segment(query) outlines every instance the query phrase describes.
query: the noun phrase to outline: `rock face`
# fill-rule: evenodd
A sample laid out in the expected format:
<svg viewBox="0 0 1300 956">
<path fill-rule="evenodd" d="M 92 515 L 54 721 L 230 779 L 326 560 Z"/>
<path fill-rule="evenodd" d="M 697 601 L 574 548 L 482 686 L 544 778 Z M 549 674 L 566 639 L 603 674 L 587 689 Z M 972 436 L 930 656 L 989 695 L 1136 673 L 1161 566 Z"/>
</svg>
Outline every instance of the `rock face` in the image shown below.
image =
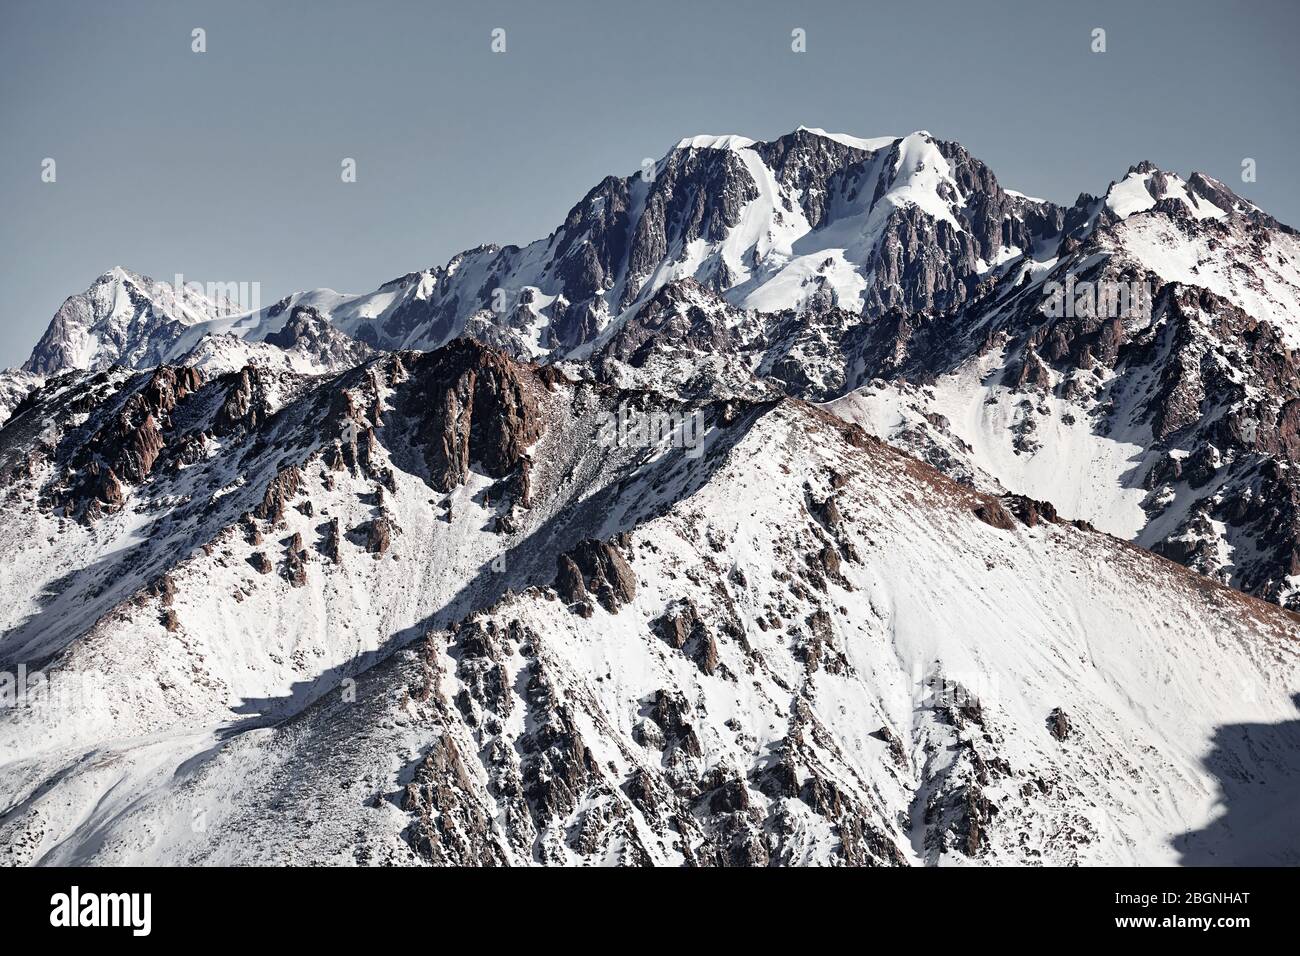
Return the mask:
<svg viewBox="0 0 1300 956">
<path fill-rule="evenodd" d="M 1300 241 L 1291 230 L 1203 173 L 1183 179 L 1144 161 L 1098 196 L 1085 193 L 1069 208 L 1013 193 L 961 145 L 924 133 L 867 140 L 801 129 L 766 143 L 726 136 L 685 139 L 647 172 L 604 179 L 575 205 L 553 234 L 524 248 L 484 246 L 462 253 L 443 267 L 405 275 L 362 297 L 309 293 L 284 300 L 236 325 L 244 342 L 333 369 L 364 360 L 368 349 L 432 348 L 467 335 L 514 359 L 580 360 L 598 381 L 689 398 L 761 396 L 775 389 L 820 402 L 871 389 L 868 406 L 909 407 L 903 417 L 861 410 L 864 423 L 888 421 L 885 438 L 980 489 L 1051 502 L 1071 519 L 1086 520 L 1225 582 L 1282 604 L 1300 606 L 1290 567 L 1300 565 L 1296 433 Z M 63 307 L 27 364 L 27 375 L 42 377 L 73 367 L 150 366 L 171 360 L 198 335 L 191 327 L 223 307 L 186 292 L 178 297 L 140 277 L 115 269 Z M 432 480 L 439 489 L 462 482 L 476 429 L 492 431 L 496 410 L 466 418 L 479 385 L 465 379 L 426 399 Z M 1069 450 L 1105 473 L 1104 488 L 1063 499 L 1042 463 L 1064 428 Z M 232 384 L 218 436 L 268 414 L 275 392 L 242 377 Z M 528 433 L 526 408 L 502 413 L 502 434 L 483 438 L 487 458 L 519 459 L 505 436 Z M 1151 315 L 1132 322 L 1114 312 L 1115 292 L 1139 288 Z M 1110 445 L 1132 440 L 1143 450 L 1133 474 Z M 201 436 L 187 435 L 187 464 L 202 455 Z M 1065 287 L 1099 289 L 1111 298 L 1059 293 Z M 830 239 L 843 234 L 861 237 L 847 249 Z M 517 526 L 517 515 L 497 520 L 503 534 Z M 510 389 L 487 384 L 509 407 Z M 153 436 L 139 436 L 145 459 Z"/>
<path fill-rule="evenodd" d="M 135 378 L 101 404 L 93 399 L 79 400 L 68 410 L 78 413 L 93 409 L 96 428 L 83 442 L 55 452 L 64 459 L 64 474 L 50 486 L 49 493 L 66 501 L 65 511 L 91 521 L 122 505 L 125 499 L 123 484 L 139 485 L 149 479 L 170 441 L 185 445 L 174 434 L 172 418 L 179 406 L 202 386 L 201 377 L 195 369 L 162 366 L 152 372 Z"/>
<path fill-rule="evenodd" d="M 709 628 L 701 618 L 698 610 L 692 602 L 686 601 L 670 609 L 654 622 L 654 626 L 660 637 L 674 649 L 682 652 L 696 664 L 705 675 L 712 675 L 717 672 L 719 664 L 718 646 Z"/>
<path fill-rule="evenodd" d="M 268 309 L 260 320 L 275 329 L 265 339 L 294 347 L 314 335 L 306 309 L 334 309 L 329 318 L 342 332 L 376 349 L 433 348 L 468 334 L 513 357 L 565 358 L 593 341 L 612 317 L 653 297 L 674 280 L 690 280 L 741 308 L 815 313 L 827 329 L 803 338 L 795 353 L 841 336 L 860 314 L 948 308 L 968 301 L 983 283 L 988 266 L 1061 232 L 1063 210 L 1003 190 L 990 170 L 961 147 L 923 133 L 856 141 L 801 128 L 767 143 L 735 137 L 682 140 L 647 174 L 605 178 L 575 205 L 553 234 L 526 247 L 485 245 L 459 254 L 442 267 L 402 276 L 368 295 L 341 301 L 334 294 L 296 303 L 289 324 L 282 319 L 288 300 Z M 799 239 L 834 226 L 867 239 L 850 250 L 835 247 L 805 252 Z M 788 320 L 785 330 L 799 339 L 799 323 Z M 713 335 L 696 327 L 690 335 Z"/>
<path fill-rule="evenodd" d="M 474 792 L 473 780 L 453 739 L 447 736 L 439 739 L 429 751 L 403 794 L 402 809 L 417 816 L 410 838 L 416 850 L 432 864 L 446 866 L 496 866 L 505 864 L 507 860 L 490 839 L 490 824 L 480 805 L 467 795 Z"/>
<path fill-rule="evenodd" d="M 307 579 L 306 565 L 307 555 L 304 549 L 301 534 L 296 532 L 286 545 L 284 560 L 284 576 L 294 588 L 305 586 Z"/>
<path fill-rule="evenodd" d="M 415 419 L 424 445 L 431 486 L 446 493 L 464 482 L 472 463 L 480 463 L 489 476 L 502 479 L 526 461 L 526 450 L 540 437 L 543 427 L 534 392 L 538 385 L 536 379 L 503 355 L 471 341 L 459 341 L 442 350 L 416 357 L 411 364 L 412 383 L 404 398 L 406 412 Z"/>
<path fill-rule="evenodd" d="M 380 515 L 370 522 L 366 534 L 366 549 L 377 556 L 381 555 L 387 551 L 391 542 L 392 527 L 388 518 Z"/>
<path fill-rule="evenodd" d="M 374 352 L 370 347 L 350 337 L 332 323 L 316 309 L 309 306 L 294 306 L 286 323 L 278 330 L 267 335 L 264 340 L 268 344 L 305 358 L 315 365 L 327 368 L 352 368 L 364 361 Z"/>
<path fill-rule="evenodd" d="M 560 555 L 557 559 L 557 572 L 554 586 L 561 599 L 570 604 L 586 600 L 587 594 L 584 576 L 570 555 Z"/>
<path fill-rule="evenodd" d="M 610 613 L 616 613 L 618 608 L 632 600 L 636 593 L 636 577 L 623 554 L 611 543 L 589 539 L 582 542 L 572 551 L 557 557 L 557 573 L 554 586 L 561 598 L 570 603 L 581 602 L 590 594 Z"/>
<path fill-rule="evenodd" d="M 328 523 L 323 546 L 324 553 L 329 560 L 335 564 L 340 564 L 343 558 L 342 551 L 342 535 L 340 519 L 334 516 Z"/>
<path fill-rule="evenodd" d="M 974 509 L 974 514 L 983 522 L 995 528 L 1003 530 L 1012 530 L 1015 526 L 1015 521 L 1002 503 L 996 500 L 990 500 L 979 504 Z"/>
<path fill-rule="evenodd" d="M 865 335 L 859 368 L 879 380 L 834 403 L 836 412 L 864 424 L 881 421 L 878 411 L 901 409 L 901 421 L 880 434 L 980 490 L 1016 493 L 1007 502 L 1027 526 L 1068 516 L 1125 537 L 1219 580 L 1286 606 L 1300 607 L 1300 591 L 1289 581 L 1300 534 L 1294 507 L 1295 450 L 1290 442 L 1300 371 L 1295 349 L 1300 339 L 1289 304 L 1300 291 L 1300 243 L 1293 232 L 1199 173 L 1185 182 L 1144 162 L 1100 198 L 1085 195 L 1068 211 L 1052 260 L 1022 258 L 962 303 L 875 322 Z M 1087 481 L 1062 481 L 1044 462 L 1061 454 L 1086 461 Z M 1111 453 L 1126 441 L 1139 447 L 1122 460 Z M 1184 255 L 1199 261 L 1196 271 L 1174 265 Z"/>
<path fill-rule="evenodd" d="M 219 435 L 230 434 L 238 429 L 253 430 L 269 416 L 269 406 L 263 372 L 255 365 L 250 365 L 224 380 L 227 388 L 225 399 L 217 414 L 214 431 Z"/>
<path fill-rule="evenodd" d="M 1061 708 L 1054 708 L 1047 718 L 1047 727 L 1052 736 L 1059 741 L 1065 741 L 1072 734 L 1072 725 L 1068 716 Z"/>
<path fill-rule="evenodd" d="M 253 512 L 254 516 L 273 525 L 281 523 L 284 519 L 287 505 L 299 491 L 302 485 L 302 474 L 298 466 L 289 466 L 279 472 L 267 486 L 261 502 Z"/>
<path fill-rule="evenodd" d="M 0 818 L 0 857 L 17 862 L 220 859 L 417 864 L 835 865 L 1169 861 L 1173 839 L 1216 849 L 1203 793 L 1203 749 L 1229 721 L 1285 728 L 1287 694 L 1300 672 L 1290 616 L 1056 515 L 1041 496 L 979 495 L 800 399 L 694 403 L 537 370 L 472 344 L 436 353 L 377 356 L 341 376 L 293 376 L 258 368 L 267 410 L 215 435 L 220 410 L 246 380 L 237 370 L 200 385 L 185 375 L 114 369 L 50 383 L 0 435 L 0 534 L 11 558 L 0 570 L 10 591 L 0 661 L 39 659 L 64 668 L 92 649 L 96 665 L 144 683 L 110 682 L 103 711 L 39 711 L 41 738 L 0 708 L 0 744 L 18 760 L 0 766 L 0 795 L 39 811 Z M 632 403 L 649 413 L 699 409 L 710 439 L 700 450 L 599 443 L 604 415 Z M 126 407 L 150 414 L 164 442 L 140 484 L 124 480 L 101 454 Z M 1227 734 L 1225 763 L 1251 772 L 1223 780 L 1226 801 L 1292 788 L 1285 764 L 1261 761 Z M 431 489 L 430 421 L 453 421 L 469 446 L 439 460 L 469 465 L 446 494 Z M 94 476 L 104 519 L 85 529 L 66 511 L 70 489 Z M 161 807 L 187 818 L 190 802 L 216 813 L 206 834 L 155 826 Z M 115 777 L 153 780 L 105 818 L 99 796 Z M 174 467 L 183 435 L 206 436 L 186 465 Z M 1064 742 L 1044 723 L 1052 706 L 1070 715 Z M 1259 690 L 1252 701 L 1222 685 L 1224 673 Z M 981 503 L 1001 509 L 1001 530 L 972 513 Z M 1154 683 L 1167 695 L 1160 709 L 1143 705 Z M 505 513 L 516 523 L 508 537 L 492 530 Z M 469 414 L 443 417 L 451 395 Z M 68 754 L 103 753 L 95 767 Z M 156 772 L 164 757 L 185 774 Z M 1165 797 L 1145 800 L 1154 779 Z"/>
</svg>

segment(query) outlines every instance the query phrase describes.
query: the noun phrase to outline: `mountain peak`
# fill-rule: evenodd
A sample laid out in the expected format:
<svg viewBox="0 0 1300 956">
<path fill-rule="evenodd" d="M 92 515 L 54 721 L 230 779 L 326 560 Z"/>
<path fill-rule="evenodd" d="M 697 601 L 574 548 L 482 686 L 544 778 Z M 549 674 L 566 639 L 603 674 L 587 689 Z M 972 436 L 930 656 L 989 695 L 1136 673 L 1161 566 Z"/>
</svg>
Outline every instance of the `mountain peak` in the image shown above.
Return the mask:
<svg viewBox="0 0 1300 956">
<path fill-rule="evenodd" d="M 776 142 L 803 133 L 838 143 L 842 145 L 868 152 L 876 152 L 898 142 L 902 137 L 891 135 L 864 138 L 845 133 L 830 132 L 820 128 L 800 125 L 794 131 L 775 138 L 767 143 Z M 701 149 L 738 150 L 766 144 L 752 138 L 737 134 L 701 134 L 680 139 L 673 149 Z M 928 131 L 920 130 L 909 135 L 928 140 L 933 138 Z"/>
<path fill-rule="evenodd" d="M 872 152 L 888 147 L 899 140 L 899 136 L 884 136 L 868 138 L 857 137 L 849 134 L 829 132 L 820 128 L 801 126 L 795 132 L 804 132 L 854 148 Z"/>
<path fill-rule="evenodd" d="M 709 134 L 701 134 L 691 137 L 684 138 L 677 143 L 674 149 L 707 149 L 734 150 L 746 148 L 755 145 L 756 141 L 747 137 L 734 134 L 713 135 Z"/>
<path fill-rule="evenodd" d="M 130 283 L 143 288 L 150 288 L 156 284 L 153 279 L 119 265 L 114 265 L 98 276 L 87 291 L 103 286 L 124 283 Z"/>
<path fill-rule="evenodd" d="M 1223 218 L 1232 211 L 1246 205 L 1227 188 L 1197 174 L 1189 181 L 1157 167 L 1154 163 L 1145 160 L 1129 168 L 1125 178 L 1111 184 L 1104 197 L 1105 206 L 1120 219 L 1151 209 L 1160 201 L 1168 199 L 1181 202 L 1196 219 Z"/>
<path fill-rule="evenodd" d="M 98 276 L 85 291 L 66 298 L 23 368 L 30 373 L 49 374 L 68 368 L 101 369 L 116 363 L 136 365 L 159 363 L 167 346 L 176 341 L 187 327 L 217 317 L 219 306 L 187 283 L 182 289 L 116 265 Z"/>
</svg>

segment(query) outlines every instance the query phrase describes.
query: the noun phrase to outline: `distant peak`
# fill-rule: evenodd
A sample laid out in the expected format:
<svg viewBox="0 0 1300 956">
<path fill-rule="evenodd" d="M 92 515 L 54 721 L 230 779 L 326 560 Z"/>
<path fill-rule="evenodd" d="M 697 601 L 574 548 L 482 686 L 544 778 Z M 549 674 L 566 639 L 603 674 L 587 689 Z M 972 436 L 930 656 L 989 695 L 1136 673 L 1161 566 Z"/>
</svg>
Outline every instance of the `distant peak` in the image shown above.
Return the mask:
<svg viewBox="0 0 1300 956">
<path fill-rule="evenodd" d="M 1162 169 L 1147 159 L 1130 167 L 1124 178 L 1110 185 L 1104 196 L 1105 205 L 1120 219 L 1152 209 L 1160 200 L 1173 200 L 1182 203 L 1198 219 L 1223 217 L 1235 209 L 1240 210 L 1249 206 L 1223 185 L 1197 173 L 1188 180 Z"/>
<path fill-rule="evenodd" d="M 821 128 L 800 126 L 788 136 L 803 133 L 825 139 L 852 148 L 874 153 L 892 145 L 905 138 L 894 135 L 871 137 L 860 137 L 844 133 L 830 132 Z M 757 145 L 761 142 L 739 134 L 702 134 L 680 139 L 674 148 L 678 150 L 687 149 L 708 149 L 730 151 L 746 149 Z M 926 130 L 911 133 L 908 139 L 927 141 L 933 139 Z"/>
<path fill-rule="evenodd" d="M 886 136 L 867 138 L 858 137 L 843 133 L 828 132 L 824 129 L 804 126 L 800 126 L 795 132 L 804 132 L 839 143 L 846 146 L 867 151 L 874 152 L 887 147 L 898 141 L 901 137 L 895 136 Z"/>
<path fill-rule="evenodd" d="M 115 265 L 97 277 L 94 284 L 106 284 L 127 281 L 138 283 L 142 281 L 144 277 L 119 265 Z"/>
<path fill-rule="evenodd" d="M 715 135 L 707 134 L 702 134 L 692 137 L 684 138 L 678 142 L 675 149 L 710 149 L 733 150 L 747 148 L 755 145 L 756 141 L 747 137 L 734 134 Z"/>
</svg>

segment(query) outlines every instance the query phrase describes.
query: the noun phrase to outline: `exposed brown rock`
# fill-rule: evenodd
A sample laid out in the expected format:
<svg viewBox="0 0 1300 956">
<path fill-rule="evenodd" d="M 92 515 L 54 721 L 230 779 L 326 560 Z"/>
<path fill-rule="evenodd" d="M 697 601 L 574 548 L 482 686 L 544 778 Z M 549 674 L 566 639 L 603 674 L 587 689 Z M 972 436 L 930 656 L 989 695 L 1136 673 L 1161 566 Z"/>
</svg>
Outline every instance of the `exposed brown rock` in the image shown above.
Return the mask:
<svg viewBox="0 0 1300 956">
<path fill-rule="evenodd" d="M 230 377 L 225 399 L 215 418 L 214 427 L 217 435 L 224 435 L 241 428 L 248 430 L 254 430 L 267 417 L 267 406 L 259 368 L 254 365 L 248 365 Z"/>
<path fill-rule="evenodd" d="M 1011 530 L 1015 524 L 1015 520 L 1002 503 L 996 499 L 991 499 L 982 502 L 973 509 L 975 516 L 990 526 L 1004 530 Z"/>
<path fill-rule="evenodd" d="M 691 723 L 687 718 L 690 709 L 683 695 L 679 692 L 660 689 L 655 692 L 650 716 L 662 731 L 666 747 L 680 747 L 689 757 L 701 757 L 702 749 Z"/>
<path fill-rule="evenodd" d="M 706 674 L 711 675 L 717 672 L 719 667 L 718 649 L 715 637 L 701 618 L 695 604 L 689 600 L 684 600 L 661 615 L 653 624 L 656 633 L 674 649 L 683 651 Z"/>
<path fill-rule="evenodd" d="M 152 413 L 146 413 L 142 421 L 133 428 L 122 421 L 124 433 L 121 438 L 116 461 L 122 477 L 131 482 L 138 482 L 144 479 L 151 471 L 164 445 L 162 431 Z"/>
<path fill-rule="evenodd" d="M 301 554 L 295 551 L 287 551 L 285 558 L 284 576 L 294 588 L 304 586 L 306 582 L 306 569 L 304 560 Z"/>
<path fill-rule="evenodd" d="M 332 471 L 345 471 L 348 467 L 344 455 L 343 449 L 340 443 L 336 441 L 331 445 L 329 450 L 325 454 L 325 463 L 327 468 Z"/>
<path fill-rule="evenodd" d="M 464 481 L 472 462 L 478 462 L 493 479 L 505 477 L 524 460 L 525 450 L 541 436 L 543 424 L 533 392 L 536 376 L 497 351 L 470 340 L 460 339 L 434 352 L 415 357 L 405 405 L 407 413 L 418 417 L 418 430 L 424 441 L 432 486 L 447 493 Z"/>
<path fill-rule="evenodd" d="M 557 560 L 557 574 L 554 584 L 555 590 L 567 604 L 586 599 L 586 590 L 583 577 L 576 563 L 567 555 L 558 555 Z"/>
<path fill-rule="evenodd" d="M 150 588 L 151 595 L 157 598 L 163 607 L 170 607 L 173 603 L 176 592 L 176 588 L 172 576 L 168 573 L 164 573 Z"/>
<path fill-rule="evenodd" d="M 895 765 L 901 769 L 907 769 L 908 763 L 906 751 L 900 739 L 888 726 L 881 726 L 872 736 L 885 742 L 891 759 Z"/>
<path fill-rule="evenodd" d="M 829 529 L 834 530 L 842 523 L 842 516 L 833 497 L 830 497 L 819 503 L 814 503 L 812 511 L 819 521 Z"/>
<path fill-rule="evenodd" d="M 1072 734 L 1072 724 L 1066 712 L 1059 707 L 1053 709 L 1047 719 L 1047 725 L 1049 732 L 1057 741 L 1064 741 Z"/>
<path fill-rule="evenodd" d="M 605 609 L 615 614 L 619 607 L 631 601 L 637 592 L 635 576 L 623 555 L 614 544 L 587 539 L 566 554 L 557 557 L 557 577 L 553 586 L 566 602 L 581 601 L 588 593 L 593 594 Z"/>
<path fill-rule="evenodd" d="M 342 561 L 342 535 L 340 519 L 335 517 L 330 519 L 323 546 L 324 554 L 334 563 L 339 565 Z"/>
<path fill-rule="evenodd" d="M 444 733 L 436 740 L 403 793 L 401 805 L 403 809 L 417 815 L 418 821 L 412 826 L 411 843 L 422 856 L 436 866 L 496 866 L 505 864 L 508 860 L 494 835 L 492 821 L 482 811 L 473 779 L 452 737 Z"/>
<path fill-rule="evenodd" d="M 277 524 L 284 519 L 286 503 L 297 494 L 302 482 L 302 476 L 298 466 L 290 466 L 280 471 L 268 485 L 262 501 L 252 514 L 258 518 Z"/>
<path fill-rule="evenodd" d="M 107 505 L 114 506 L 119 506 L 125 501 L 121 483 L 113 469 L 109 467 L 104 468 L 94 462 L 89 469 L 92 476 L 95 498 Z"/>
<path fill-rule="evenodd" d="M 1050 502 L 1037 500 L 1021 495 L 1008 495 L 1004 499 L 1010 510 L 1022 523 L 1029 527 L 1034 527 L 1042 521 L 1050 523 L 1058 523 L 1060 519 L 1055 506 Z"/>
<path fill-rule="evenodd" d="M 388 550 L 391 540 L 392 526 L 390 520 L 382 515 L 369 522 L 367 533 L 367 551 L 376 554 L 383 554 Z"/>
</svg>

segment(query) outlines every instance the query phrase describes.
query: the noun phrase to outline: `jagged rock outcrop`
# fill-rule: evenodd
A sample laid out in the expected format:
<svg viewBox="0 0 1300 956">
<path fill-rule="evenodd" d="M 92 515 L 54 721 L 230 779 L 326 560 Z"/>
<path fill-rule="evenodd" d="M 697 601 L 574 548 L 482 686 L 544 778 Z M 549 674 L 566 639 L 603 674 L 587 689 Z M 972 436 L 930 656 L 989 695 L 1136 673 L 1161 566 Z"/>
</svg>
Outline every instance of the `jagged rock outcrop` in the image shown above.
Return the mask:
<svg viewBox="0 0 1300 956">
<path fill-rule="evenodd" d="M 366 344 L 350 337 L 314 308 L 300 305 L 293 308 L 288 319 L 279 330 L 269 333 L 263 340 L 268 344 L 308 358 L 317 365 L 328 368 L 356 366 L 367 359 L 374 351 Z"/>
<path fill-rule="evenodd" d="M 298 493 L 302 484 L 302 471 L 296 466 L 288 466 L 279 472 L 266 488 L 261 502 L 253 511 L 254 516 L 275 526 L 283 522 L 287 505 Z"/>
<path fill-rule="evenodd" d="M 618 608 L 632 600 L 636 592 L 636 577 L 626 559 L 617 547 L 610 543 L 589 539 L 582 542 L 570 552 L 557 557 L 557 575 L 554 585 L 561 597 L 568 603 L 581 602 L 589 593 L 610 613 L 616 613 Z"/>
<path fill-rule="evenodd" d="M 656 620 L 654 625 L 659 636 L 674 649 L 682 652 L 694 661 L 703 673 L 711 675 L 717 672 L 719 664 L 718 648 L 714 635 L 702 619 L 693 601 L 685 600 L 668 610 Z"/>
<path fill-rule="evenodd" d="M 300 533 L 294 532 L 286 546 L 283 572 L 285 577 L 293 587 L 303 587 L 306 583 L 306 564 L 307 556 Z"/>
<path fill-rule="evenodd" d="M 1047 718 L 1047 725 L 1049 732 L 1057 741 L 1063 741 L 1071 736 L 1073 729 L 1072 724 L 1067 714 L 1060 708 L 1054 708 Z"/>
<path fill-rule="evenodd" d="M 1188 565 L 1288 597 L 1279 569 L 1300 570 L 1290 460 L 1300 444 L 1300 403 L 1283 333 L 1220 294 L 1162 282 L 1149 321 L 1046 316 L 1037 286 L 1054 269 L 1101 263 L 1131 218 L 1098 206 L 1060 226 L 1054 206 L 1009 194 L 955 149 L 922 137 L 858 146 L 806 130 L 777 144 L 690 143 L 659 174 L 673 189 L 608 180 L 543 247 L 477 250 L 446 271 L 396 280 L 391 311 L 346 301 L 336 321 L 376 345 L 431 345 L 472 326 L 500 342 L 380 355 L 327 376 L 253 362 L 205 384 L 184 370 L 53 375 L 0 432 L 8 620 L 0 656 L 64 666 L 85 661 L 119 676 L 90 716 L 42 702 L 38 738 L 0 711 L 0 781 L 29 812 L 0 816 L 0 857 L 21 862 L 186 861 L 512 864 L 851 865 L 1160 862 L 1226 849 L 1206 808 L 1206 767 L 1237 768 L 1219 780 L 1224 806 L 1290 791 L 1283 744 L 1297 664 L 1293 617 L 1075 522 L 1074 471 L 1049 490 L 985 479 L 971 456 L 1016 463 L 1104 437 L 1124 455 L 1124 505 L 1180 525 L 1158 548 Z M 1220 243 L 1281 241 L 1252 214 L 1194 217 L 1211 183 L 1178 198 L 1179 181 L 1141 168 L 1152 224 Z M 829 253 L 805 262 L 776 313 L 743 303 L 801 255 L 772 243 L 853 214 L 880 227 L 881 244 L 853 263 Z M 600 422 L 622 407 L 660 415 L 700 409 L 709 427 L 702 447 L 600 445 Z M 965 471 L 960 485 L 866 434 L 862 427 L 897 421 Z M 609 330 L 608 377 L 579 362 L 538 370 L 513 357 L 546 355 Z M 867 374 L 888 402 L 850 423 L 802 400 L 840 395 Z M 692 387 L 717 372 L 802 396 L 693 400 L 674 375 Z M 716 244 L 763 217 L 788 228 L 722 254 Z M 282 348 L 311 342 L 324 313 L 290 315 Z M 216 817 L 205 833 L 155 823 L 194 806 Z M 987 420 L 1008 445 L 962 439 L 962 430 Z M 1198 694 L 1226 676 L 1253 693 Z M 476 308 L 500 288 L 509 300 L 501 313 Z M 612 327 L 610 309 L 626 297 L 637 308 Z M 894 285 L 861 284 L 869 261 Z"/>
<path fill-rule="evenodd" d="M 440 351 L 419 356 L 411 364 L 412 381 L 405 399 L 407 413 L 418 419 L 418 430 L 424 445 L 430 484 L 439 491 L 448 492 L 464 481 L 472 462 L 480 464 L 489 476 L 502 479 L 522 464 L 527 449 L 540 437 L 543 426 L 534 390 L 539 386 L 533 373 L 498 353 L 471 341 L 459 341 Z"/>
<path fill-rule="evenodd" d="M 975 516 L 988 525 L 1001 530 L 1012 530 L 1015 526 L 1015 520 L 1002 503 L 996 499 L 992 499 L 978 503 L 973 509 Z"/>
<path fill-rule="evenodd" d="M 369 522 L 366 532 L 366 550 L 377 556 L 384 554 L 389 548 L 393 531 L 393 526 L 389 518 L 383 514 Z"/>
<path fill-rule="evenodd" d="M 266 396 L 262 370 L 257 365 L 248 365 L 239 371 L 223 378 L 226 388 L 225 398 L 217 413 L 214 423 L 214 432 L 219 435 L 228 434 L 238 429 L 253 430 L 269 415 L 269 402 Z"/>
<path fill-rule="evenodd" d="M 342 536 L 341 523 L 339 517 L 334 517 L 329 520 L 322 548 L 326 557 L 336 565 L 341 563 L 343 559 L 342 548 Z"/>
<path fill-rule="evenodd" d="M 419 766 L 402 796 L 401 808 L 419 817 L 409 838 L 417 850 L 432 864 L 445 866 L 502 866 L 508 861 L 493 838 L 491 823 L 477 797 L 477 787 L 453 738 L 445 734 L 438 738 Z"/>
</svg>

